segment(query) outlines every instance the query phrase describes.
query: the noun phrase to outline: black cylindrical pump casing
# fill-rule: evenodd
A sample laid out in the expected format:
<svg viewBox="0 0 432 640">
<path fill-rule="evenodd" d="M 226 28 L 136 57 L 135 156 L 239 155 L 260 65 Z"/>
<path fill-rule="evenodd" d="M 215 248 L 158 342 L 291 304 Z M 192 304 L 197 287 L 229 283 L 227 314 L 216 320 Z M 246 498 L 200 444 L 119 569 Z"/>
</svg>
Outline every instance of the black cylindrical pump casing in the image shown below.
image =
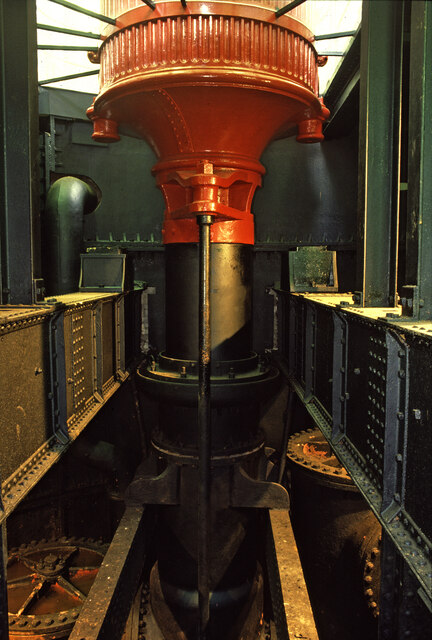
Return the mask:
<svg viewBox="0 0 432 640">
<path fill-rule="evenodd" d="M 207 630 L 209 640 L 221 637 L 233 640 L 241 635 L 244 621 L 250 621 L 253 637 L 257 637 L 262 609 L 258 595 L 256 611 L 253 605 L 258 576 L 256 531 L 259 517 L 256 509 L 238 509 L 230 507 L 232 467 L 238 465 L 253 479 L 257 476 L 264 439 L 259 428 L 260 404 L 275 386 L 277 371 L 259 360 L 252 350 L 252 246 L 212 242 L 210 252 L 211 397 L 210 477 L 208 532 L 209 537 L 208 576 L 210 622 Z M 142 390 L 159 400 L 158 422 L 152 433 L 153 446 L 167 465 L 180 465 L 181 473 L 179 502 L 177 506 L 165 507 L 161 513 L 160 555 L 152 573 L 152 601 L 155 615 L 167 640 L 182 636 L 194 640 L 199 598 L 197 575 L 200 560 L 198 503 L 200 423 L 197 417 L 199 378 L 199 246 L 195 244 L 172 244 L 166 246 L 166 351 L 155 360 L 151 359 L 140 368 L 138 377 Z"/>
<path fill-rule="evenodd" d="M 250 355 L 252 344 L 251 315 L 252 247 L 248 245 L 222 243 L 213 243 L 211 249 L 211 297 L 210 301 L 211 313 L 211 331 L 212 359 L 224 361 L 245 358 Z M 172 358 L 187 360 L 198 360 L 198 279 L 199 275 L 198 252 L 198 244 L 170 244 L 165 247 L 166 255 L 166 355 Z"/>
</svg>

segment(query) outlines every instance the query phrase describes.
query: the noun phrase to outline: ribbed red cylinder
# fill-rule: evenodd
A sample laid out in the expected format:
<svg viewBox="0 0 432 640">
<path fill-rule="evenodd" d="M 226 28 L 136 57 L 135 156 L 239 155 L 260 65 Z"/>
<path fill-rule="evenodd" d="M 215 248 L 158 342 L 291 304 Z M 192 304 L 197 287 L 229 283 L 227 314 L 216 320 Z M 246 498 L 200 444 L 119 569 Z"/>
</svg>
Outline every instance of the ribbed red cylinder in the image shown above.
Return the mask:
<svg viewBox="0 0 432 640">
<path fill-rule="evenodd" d="M 153 20 L 131 25 L 106 41 L 101 59 L 100 85 L 102 91 L 114 82 L 141 73 L 150 73 L 171 69 L 213 67 L 245 70 L 274 75 L 296 82 L 316 94 L 318 90 L 317 57 L 312 43 L 295 32 L 279 25 L 256 20 L 251 17 L 215 15 L 184 15 L 165 20 Z"/>
</svg>

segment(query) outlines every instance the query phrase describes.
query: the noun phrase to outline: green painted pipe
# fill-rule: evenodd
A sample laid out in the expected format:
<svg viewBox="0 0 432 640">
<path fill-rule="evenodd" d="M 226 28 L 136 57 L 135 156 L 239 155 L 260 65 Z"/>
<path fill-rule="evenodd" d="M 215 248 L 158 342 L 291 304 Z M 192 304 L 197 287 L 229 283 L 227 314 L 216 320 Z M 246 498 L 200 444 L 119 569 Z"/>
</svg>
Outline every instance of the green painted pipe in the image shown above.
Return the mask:
<svg viewBox="0 0 432 640">
<path fill-rule="evenodd" d="M 54 182 L 50 188 L 47 195 L 44 225 L 46 254 L 44 258 L 44 277 L 47 295 L 59 295 L 73 292 L 78 290 L 80 267 L 80 252 L 82 247 L 84 215 L 93 212 L 98 204 L 98 196 L 94 188 L 79 178 L 69 176 L 65 176 Z"/>
</svg>

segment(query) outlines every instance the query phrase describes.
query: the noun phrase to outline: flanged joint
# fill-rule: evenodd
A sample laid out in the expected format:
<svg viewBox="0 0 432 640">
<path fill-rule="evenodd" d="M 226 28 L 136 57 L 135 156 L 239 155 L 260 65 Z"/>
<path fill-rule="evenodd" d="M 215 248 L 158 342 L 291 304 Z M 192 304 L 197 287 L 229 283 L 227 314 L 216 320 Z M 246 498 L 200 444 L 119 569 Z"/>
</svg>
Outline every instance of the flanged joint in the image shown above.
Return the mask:
<svg viewBox="0 0 432 640">
<path fill-rule="evenodd" d="M 87 116 L 93 123 L 94 130 L 92 136 L 93 140 L 103 143 L 111 143 L 120 141 L 120 137 L 118 133 L 118 123 L 114 120 L 100 117 L 95 114 L 94 107 L 94 103 L 86 111 Z"/>
<path fill-rule="evenodd" d="M 316 143 L 324 140 L 324 136 L 322 132 L 322 124 L 328 119 L 330 112 L 325 106 L 322 98 L 318 98 L 321 104 L 321 114 L 317 117 L 306 119 L 298 123 L 298 134 L 296 138 L 297 142 L 304 143 Z"/>
</svg>

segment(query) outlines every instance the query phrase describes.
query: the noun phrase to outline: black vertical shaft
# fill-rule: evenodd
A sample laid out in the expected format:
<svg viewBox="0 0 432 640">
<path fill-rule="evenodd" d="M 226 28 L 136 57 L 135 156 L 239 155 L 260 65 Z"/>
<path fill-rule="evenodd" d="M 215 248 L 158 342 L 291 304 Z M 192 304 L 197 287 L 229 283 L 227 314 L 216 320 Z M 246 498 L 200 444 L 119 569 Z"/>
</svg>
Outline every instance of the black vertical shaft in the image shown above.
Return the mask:
<svg viewBox="0 0 432 640">
<path fill-rule="evenodd" d="M 198 361 L 199 371 L 198 406 L 199 450 L 199 483 L 198 516 L 199 529 L 198 546 L 198 584 L 199 606 L 199 640 L 205 640 L 207 636 L 207 630 L 210 614 L 209 562 L 210 502 L 210 467 L 211 445 L 210 383 L 211 345 L 210 318 L 210 231 L 213 217 L 209 215 L 198 215 L 197 220 L 199 227 L 199 355 Z"/>
</svg>

